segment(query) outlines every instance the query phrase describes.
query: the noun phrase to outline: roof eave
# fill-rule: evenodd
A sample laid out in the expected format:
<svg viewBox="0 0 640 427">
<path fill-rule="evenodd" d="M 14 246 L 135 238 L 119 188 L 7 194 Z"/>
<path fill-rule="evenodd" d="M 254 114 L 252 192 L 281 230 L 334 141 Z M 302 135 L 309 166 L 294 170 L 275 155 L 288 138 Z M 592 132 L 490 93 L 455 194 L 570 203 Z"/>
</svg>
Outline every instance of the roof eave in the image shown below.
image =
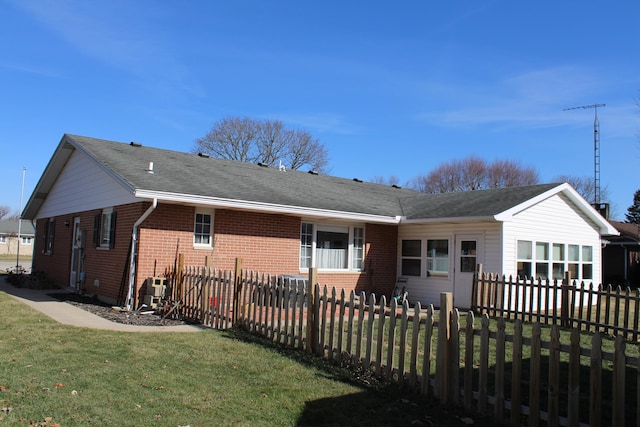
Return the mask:
<svg viewBox="0 0 640 427">
<path fill-rule="evenodd" d="M 406 217 L 402 217 L 399 224 L 419 224 L 442 223 L 460 223 L 496 221 L 497 219 L 493 216 L 467 216 L 463 217 L 447 217 L 427 218 L 407 219 Z"/>
<path fill-rule="evenodd" d="M 140 189 L 134 191 L 134 197 L 142 199 L 151 199 L 156 198 L 160 201 L 212 207 L 213 208 L 224 208 L 263 212 L 298 216 L 303 217 L 315 217 L 329 219 L 350 220 L 348 221 L 388 224 L 397 224 L 401 221 L 399 216 L 394 217 L 353 212 L 338 211 L 298 206 L 281 205 L 254 201 L 222 198 L 187 194 L 182 194 Z"/>
</svg>

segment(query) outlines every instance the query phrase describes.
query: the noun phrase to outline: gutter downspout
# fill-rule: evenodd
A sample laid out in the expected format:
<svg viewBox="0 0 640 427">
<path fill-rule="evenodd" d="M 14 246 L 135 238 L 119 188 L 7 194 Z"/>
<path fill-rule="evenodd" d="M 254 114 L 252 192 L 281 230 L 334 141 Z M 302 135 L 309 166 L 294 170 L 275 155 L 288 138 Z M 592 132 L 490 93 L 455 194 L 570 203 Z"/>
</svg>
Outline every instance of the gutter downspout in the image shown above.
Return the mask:
<svg viewBox="0 0 640 427">
<path fill-rule="evenodd" d="M 158 204 L 157 198 L 154 198 L 152 204 L 133 225 L 132 241 L 130 257 L 129 276 L 129 287 L 126 302 L 126 307 L 128 311 L 131 311 L 133 307 L 133 296 L 135 284 L 137 257 L 137 249 L 138 243 L 139 227 L 144 220 L 155 210 Z"/>
</svg>

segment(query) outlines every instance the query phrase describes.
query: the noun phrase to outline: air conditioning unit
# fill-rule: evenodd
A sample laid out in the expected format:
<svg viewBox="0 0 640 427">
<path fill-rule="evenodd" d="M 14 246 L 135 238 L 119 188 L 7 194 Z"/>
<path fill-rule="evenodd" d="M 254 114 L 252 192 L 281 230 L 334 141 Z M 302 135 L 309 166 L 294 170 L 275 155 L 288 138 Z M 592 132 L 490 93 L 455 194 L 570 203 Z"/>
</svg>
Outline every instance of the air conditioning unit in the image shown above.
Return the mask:
<svg viewBox="0 0 640 427">
<path fill-rule="evenodd" d="M 147 295 L 155 297 L 164 297 L 166 289 L 165 281 L 166 283 L 166 278 L 158 277 L 148 277 L 147 282 Z"/>
</svg>

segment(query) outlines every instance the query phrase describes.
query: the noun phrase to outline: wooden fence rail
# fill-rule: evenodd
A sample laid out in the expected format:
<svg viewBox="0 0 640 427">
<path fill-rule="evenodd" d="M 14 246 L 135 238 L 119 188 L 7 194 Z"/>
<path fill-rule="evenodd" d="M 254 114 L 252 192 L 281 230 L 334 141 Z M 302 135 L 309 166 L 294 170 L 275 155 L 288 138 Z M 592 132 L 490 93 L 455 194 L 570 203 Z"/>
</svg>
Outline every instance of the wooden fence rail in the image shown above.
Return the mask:
<svg viewBox="0 0 640 427">
<path fill-rule="evenodd" d="M 239 265 L 234 274 L 210 273 L 203 269 L 185 272 L 182 290 L 185 303 L 180 312 L 202 317 L 213 327 L 211 309 L 201 303 L 211 297 L 220 298 L 230 310 L 221 310 L 224 319 L 235 319 L 235 325 L 285 346 L 311 351 L 322 357 L 365 369 L 377 377 L 396 382 L 410 390 L 439 399 L 442 403 L 459 405 L 470 411 L 493 415 L 497 421 L 518 425 L 639 425 L 638 411 L 640 407 L 638 346 L 627 344 L 622 334 L 610 340 L 599 330 L 585 335 L 573 320 L 569 328 L 563 328 L 558 324 L 544 324 L 554 314 L 538 317 L 531 313 L 532 324 L 524 323 L 529 317 L 513 309 L 512 319 L 490 320 L 489 310 L 506 313 L 508 306 L 489 306 L 478 320 L 472 311 L 462 314 L 452 307 L 452 294 L 441 294 L 440 310 L 394 299 L 338 290 L 317 284 L 315 270 L 310 271 L 311 281 L 300 281 L 246 272 Z M 230 322 L 219 326 L 228 327 L 234 324 Z M 486 293 L 496 295 L 493 288 Z"/>
<path fill-rule="evenodd" d="M 520 319 L 529 323 L 538 322 L 548 325 L 559 325 L 563 327 L 576 327 L 588 332 L 599 331 L 608 335 L 622 334 L 627 340 L 637 341 L 639 337 L 640 315 L 640 290 L 635 289 L 607 286 L 599 286 L 570 279 L 568 275 L 562 280 L 523 279 L 480 273 L 475 275 L 472 290 L 472 310 L 479 314 L 487 313 L 491 318 L 500 317 L 511 319 Z"/>
</svg>

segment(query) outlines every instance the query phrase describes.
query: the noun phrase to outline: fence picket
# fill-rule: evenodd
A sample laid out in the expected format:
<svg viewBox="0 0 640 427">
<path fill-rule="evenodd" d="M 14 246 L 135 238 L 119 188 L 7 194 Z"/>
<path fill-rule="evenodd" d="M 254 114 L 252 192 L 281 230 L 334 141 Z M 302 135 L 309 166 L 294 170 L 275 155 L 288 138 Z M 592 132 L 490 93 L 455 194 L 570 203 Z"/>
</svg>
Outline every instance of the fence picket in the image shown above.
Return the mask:
<svg viewBox="0 0 640 427">
<path fill-rule="evenodd" d="M 602 420 L 602 359 L 602 341 L 600 332 L 596 331 L 592 337 L 590 367 L 590 382 L 589 405 L 589 420 L 592 427 L 600 427 Z"/>
<path fill-rule="evenodd" d="M 387 346 L 387 358 L 385 368 L 385 377 L 391 379 L 393 375 L 393 361 L 395 349 L 395 329 L 396 319 L 397 303 L 397 299 L 393 298 L 390 301 L 388 333 Z"/>
<path fill-rule="evenodd" d="M 548 425 L 554 427 L 558 425 L 559 407 L 558 399 L 559 395 L 560 361 L 560 333 L 558 325 L 552 325 L 549 346 L 549 364 L 548 387 Z"/>
<path fill-rule="evenodd" d="M 541 330 L 540 323 L 534 323 L 532 329 L 532 333 L 530 351 L 530 372 L 529 395 L 529 427 L 535 427 L 539 425 L 540 415 L 540 395 L 541 355 Z"/>
<path fill-rule="evenodd" d="M 511 415 L 510 419 L 512 425 L 521 425 L 521 415 L 522 395 L 521 391 L 522 371 L 522 355 L 523 339 L 522 334 L 523 330 L 522 326 L 523 322 L 517 319 L 514 323 L 514 331 L 512 349 L 512 369 L 511 392 Z"/>
<path fill-rule="evenodd" d="M 472 311 L 467 312 L 467 319 L 465 330 L 465 356 L 464 379 L 463 391 L 464 395 L 463 400 L 464 408 L 468 411 L 472 409 L 473 395 L 473 375 L 474 339 L 474 323 L 475 319 Z"/>
<path fill-rule="evenodd" d="M 410 358 L 410 364 L 408 384 L 411 389 L 415 391 L 417 380 L 417 360 L 419 345 L 419 339 L 421 316 L 421 306 L 419 302 L 417 302 L 414 307 L 412 326 L 411 351 Z"/>
<path fill-rule="evenodd" d="M 572 328 L 570 338 L 569 361 L 568 396 L 568 425 L 572 427 L 577 427 L 579 423 L 580 379 L 580 330 L 576 328 Z"/>
<path fill-rule="evenodd" d="M 383 376 L 383 350 L 385 346 L 384 343 L 384 330 L 385 322 L 387 315 L 379 315 L 377 327 L 378 327 L 377 336 L 376 359 L 376 374 L 379 376 Z M 380 298 L 379 309 L 379 313 L 386 313 L 386 298 L 384 295 Z"/>
<path fill-rule="evenodd" d="M 625 426 L 625 390 L 626 368 L 626 363 L 625 350 L 626 344 L 622 335 L 617 335 L 615 339 L 615 345 L 613 366 L 612 403 L 612 412 L 613 416 L 612 421 L 612 426 Z"/>
<path fill-rule="evenodd" d="M 503 423 L 504 417 L 504 401 L 505 397 L 504 392 L 505 347 L 506 338 L 505 327 L 506 327 L 504 318 L 499 318 L 497 325 L 496 345 L 495 356 L 495 393 L 494 416 L 498 423 Z"/>
<path fill-rule="evenodd" d="M 430 386 L 430 377 L 431 363 L 433 359 L 433 337 L 434 315 L 434 310 L 433 305 L 429 305 L 427 309 L 427 316 L 424 329 L 424 349 L 422 365 L 422 371 L 421 394 L 426 395 L 432 395 L 432 389 Z"/>
<path fill-rule="evenodd" d="M 488 361 L 489 355 L 489 318 L 486 314 L 482 316 L 481 327 L 480 352 L 479 381 L 479 386 L 478 411 L 481 413 L 487 413 L 488 395 L 488 375 L 489 365 Z"/>
</svg>

